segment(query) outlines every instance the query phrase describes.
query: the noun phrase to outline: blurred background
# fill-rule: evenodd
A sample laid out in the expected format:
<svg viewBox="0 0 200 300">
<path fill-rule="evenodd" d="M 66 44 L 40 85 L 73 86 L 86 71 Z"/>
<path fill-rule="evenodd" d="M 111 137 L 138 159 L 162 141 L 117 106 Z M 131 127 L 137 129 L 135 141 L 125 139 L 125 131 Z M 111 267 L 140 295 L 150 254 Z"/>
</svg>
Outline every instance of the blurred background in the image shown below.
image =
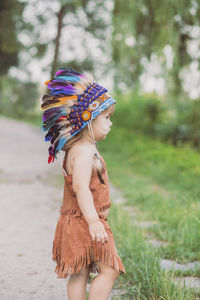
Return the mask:
<svg viewBox="0 0 200 300">
<path fill-rule="evenodd" d="M 165 0 L 160 2 L 141 0 L 134 1 L 110 0 L 62 0 L 43 1 L 39 0 L 20 1 L 10 0 L 2 0 L 0 4 L 0 103 L 0 113 L 8 116 L 35 120 L 40 113 L 39 106 L 39 100 L 45 89 L 44 82 L 50 79 L 59 67 L 70 67 L 79 71 L 88 70 L 92 72 L 96 80 L 109 89 L 118 100 L 118 105 L 116 121 L 121 126 L 161 139 L 169 141 L 175 146 L 181 143 L 190 143 L 192 147 L 199 149 L 200 139 L 200 69 L 200 0 L 183 0 L 179 1 Z"/>
<path fill-rule="evenodd" d="M 65 299 L 66 292 L 63 280 L 55 282 L 54 265 L 50 265 L 52 241 L 59 209 L 62 203 L 63 175 L 61 171 L 62 155 L 58 155 L 58 160 L 48 166 L 48 146 L 41 131 L 42 119 L 39 100 L 46 91 L 45 82 L 53 77 L 59 67 L 69 67 L 81 72 L 85 70 L 92 72 L 96 81 L 108 89 L 117 102 L 115 113 L 111 119 L 113 124 L 112 129 L 107 138 L 99 143 L 98 148 L 105 158 L 112 187 L 111 191 L 112 207 L 109 218 L 109 223 L 114 234 L 118 251 L 128 273 L 117 280 L 116 286 L 123 289 L 126 295 L 117 299 L 152 299 L 189 300 L 200 299 L 200 140 L 200 0 L 62 0 L 0 0 L 0 134 L 1 138 L 0 157 L 0 180 L 1 196 L 0 225 L 1 239 L 0 281 L 2 285 L 0 292 L 0 299 Z M 190 281 L 199 292 L 188 290 L 182 287 Z M 176 282 L 181 282 L 183 286 L 175 287 Z"/>
</svg>

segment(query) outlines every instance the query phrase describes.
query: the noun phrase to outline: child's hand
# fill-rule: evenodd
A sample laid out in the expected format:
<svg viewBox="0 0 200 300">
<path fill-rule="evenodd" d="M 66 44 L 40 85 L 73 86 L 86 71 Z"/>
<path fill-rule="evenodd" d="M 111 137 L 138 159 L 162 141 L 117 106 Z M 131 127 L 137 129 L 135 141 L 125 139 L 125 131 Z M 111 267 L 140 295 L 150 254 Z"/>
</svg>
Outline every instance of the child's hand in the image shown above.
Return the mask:
<svg viewBox="0 0 200 300">
<path fill-rule="evenodd" d="M 98 220 L 90 224 L 89 225 L 89 231 L 92 237 L 92 241 L 94 241 L 96 239 L 97 242 L 102 242 L 102 244 L 103 244 L 108 241 L 108 235 L 103 224 L 102 225 L 101 221 Z"/>
</svg>

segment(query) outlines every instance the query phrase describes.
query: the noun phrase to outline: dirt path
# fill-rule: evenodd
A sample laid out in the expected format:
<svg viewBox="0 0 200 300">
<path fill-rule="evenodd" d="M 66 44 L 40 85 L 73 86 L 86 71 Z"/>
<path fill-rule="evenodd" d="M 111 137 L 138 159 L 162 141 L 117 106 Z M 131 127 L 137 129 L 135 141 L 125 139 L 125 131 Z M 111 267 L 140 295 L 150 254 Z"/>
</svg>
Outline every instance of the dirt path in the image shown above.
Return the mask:
<svg viewBox="0 0 200 300">
<path fill-rule="evenodd" d="M 55 175 L 62 171 L 60 167 L 62 159 L 63 152 L 51 167 L 47 162 L 47 153 L 48 143 L 44 143 L 44 135 L 41 135 L 40 130 L 30 125 L 0 117 L 0 216 L 0 300 L 30 300 L 34 299 L 49 300 L 66 300 L 66 279 L 58 279 L 56 273 L 54 272 L 55 264 L 51 259 L 51 253 L 53 236 L 56 224 L 59 214 L 58 212 L 62 201 L 62 189 L 54 187 L 50 184 Z"/>
</svg>

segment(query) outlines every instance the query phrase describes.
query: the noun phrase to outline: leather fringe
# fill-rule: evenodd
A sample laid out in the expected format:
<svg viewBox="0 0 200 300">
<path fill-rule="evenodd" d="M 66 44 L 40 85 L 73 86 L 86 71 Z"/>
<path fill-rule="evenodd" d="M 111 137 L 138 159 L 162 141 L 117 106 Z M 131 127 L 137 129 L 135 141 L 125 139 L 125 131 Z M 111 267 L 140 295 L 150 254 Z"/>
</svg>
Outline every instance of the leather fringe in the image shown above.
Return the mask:
<svg viewBox="0 0 200 300">
<path fill-rule="evenodd" d="M 63 215 L 73 215 L 82 216 L 82 212 L 80 210 L 72 208 L 63 208 L 61 207 L 59 211 L 60 214 Z"/>
<path fill-rule="evenodd" d="M 111 207 L 111 203 L 108 203 L 100 207 L 97 211 L 100 212 L 106 209 Z"/>
<path fill-rule="evenodd" d="M 60 214 L 63 215 L 71 215 L 82 216 L 82 213 L 80 209 L 68 208 L 63 208 L 61 207 L 59 211 Z M 97 207 L 97 212 L 100 212 L 106 209 L 111 207 L 111 203 L 106 203 L 108 204 L 103 205 L 98 208 Z"/>
<path fill-rule="evenodd" d="M 103 246 L 98 248 L 89 246 L 90 247 L 85 248 L 85 250 L 80 256 L 75 259 L 75 261 L 69 262 L 61 261 L 61 257 L 60 256 L 55 248 L 55 243 L 53 246 L 53 255 L 52 259 L 57 262 L 57 267 L 56 265 L 55 271 L 58 275 L 57 278 L 66 278 L 71 275 L 78 273 L 82 268 L 86 268 L 86 266 L 91 264 L 90 272 L 95 273 L 99 273 L 100 270 L 94 261 L 100 261 L 104 264 L 113 268 L 121 273 L 125 273 L 124 267 L 120 261 L 120 258 L 111 251 Z"/>
</svg>

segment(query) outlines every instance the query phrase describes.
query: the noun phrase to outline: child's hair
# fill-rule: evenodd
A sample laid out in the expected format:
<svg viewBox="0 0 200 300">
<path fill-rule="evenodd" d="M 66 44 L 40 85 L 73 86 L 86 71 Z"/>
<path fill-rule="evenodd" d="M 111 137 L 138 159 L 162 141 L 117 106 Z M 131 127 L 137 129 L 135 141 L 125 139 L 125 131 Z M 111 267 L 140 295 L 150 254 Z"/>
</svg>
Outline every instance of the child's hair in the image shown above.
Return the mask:
<svg viewBox="0 0 200 300">
<path fill-rule="evenodd" d="M 66 157 L 69 150 L 75 143 L 81 139 L 85 131 L 88 132 L 89 132 L 88 127 L 86 127 L 71 139 L 63 146 L 62 151 L 65 151 L 66 153 Z M 97 172 L 101 172 L 103 167 L 101 163 L 97 158 L 94 162 L 94 170 Z M 113 115 L 115 110 L 115 104 L 113 104 L 110 106 L 105 110 L 102 112 L 110 112 L 111 115 Z M 93 123 L 93 120 L 92 121 Z"/>
</svg>

